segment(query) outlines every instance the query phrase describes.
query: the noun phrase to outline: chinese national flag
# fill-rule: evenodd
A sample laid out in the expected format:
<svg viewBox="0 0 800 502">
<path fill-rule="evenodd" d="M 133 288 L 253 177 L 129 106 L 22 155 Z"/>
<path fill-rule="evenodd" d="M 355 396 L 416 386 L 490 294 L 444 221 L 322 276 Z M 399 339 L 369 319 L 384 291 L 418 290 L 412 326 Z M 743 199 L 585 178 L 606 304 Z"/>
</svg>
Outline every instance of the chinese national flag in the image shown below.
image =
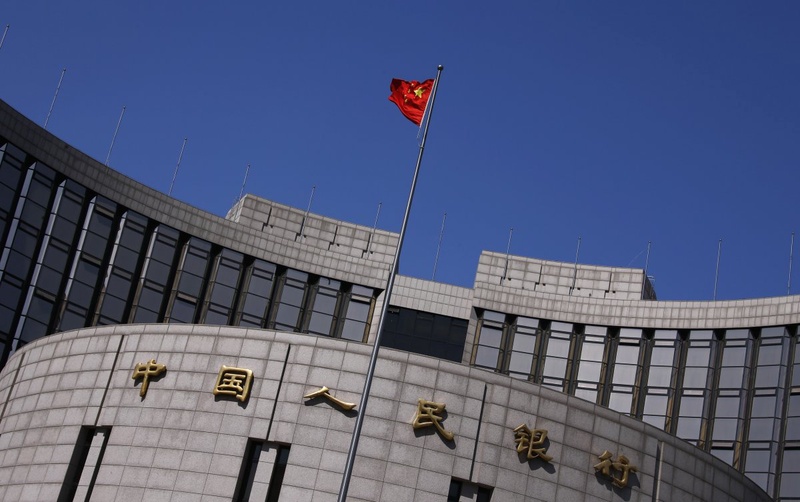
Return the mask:
<svg viewBox="0 0 800 502">
<path fill-rule="evenodd" d="M 396 104 L 404 116 L 419 126 L 422 120 L 433 85 L 434 79 L 428 79 L 423 82 L 413 81 L 407 81 L 399 79 L 393 79 L 390 86 L 391 94 L 388 99 Z"/>
</svg>

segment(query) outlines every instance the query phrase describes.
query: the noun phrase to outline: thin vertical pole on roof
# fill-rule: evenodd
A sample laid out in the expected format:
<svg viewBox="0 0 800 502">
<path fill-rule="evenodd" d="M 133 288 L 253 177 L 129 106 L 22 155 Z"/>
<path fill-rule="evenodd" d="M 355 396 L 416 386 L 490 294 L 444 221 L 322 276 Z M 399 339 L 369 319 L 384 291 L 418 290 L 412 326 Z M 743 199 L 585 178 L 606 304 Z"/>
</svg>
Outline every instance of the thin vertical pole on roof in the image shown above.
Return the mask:
<svg viewBox="0 0 800 502">
<path fill-rule="evenodd" d="M 365 380 L 364 386 L 357 410 L 356 420 L 338 497 L 338 502 L 345 502 L 355 459 L 369 395 L 379 351 L 384 325 L 394 283 L 411 208 L 432 114 L 439 80 L 444 66 L 439 65 L 430 96 L 423 135 L 419 148 L 418 157 L 411 185 L 397 245 L 392 263 L 380 313 L 377 332 Z"/>
<path fill-rule="evenodd" d="M 510 255 L 510 248 L 512 240 L 513 230 L 512 226 L 509 231 L 509 236 L 507 246 L 506 257 L 503 275 L 501 279 L 500 285 L 507 278 L 508 270 Z"/>
<path fill-rule="evenodd" d="M 0 37 L 0 48 L 1 50 L 8 31 L 10 27 L 10 24 L 7 24 L 5 27 L 2 37 L 1 39 Z"/>
<path fill-rule="evenodd" d="M 581 241 L 581 237 L 579 235 L 577 242 L 576 255 L 574 265 L 573 278 L 572 285 L 570 289 L 570 296 L 574 290 L 576 285 L 577 273 L 578 264 Z"/>
<path fill-rule="evenodd" d="M 310 212 L 315 191 L 316 186 L 314 185 L 312 189 L 308 205 L 302 221 L 299 233 L 297 235 L 298 238 L 302 238 L 306 221 L 307 218 Z"/>
<path fill-rule="evenodd" d="M 790 295 L 791 289 L 792 267 L 793 255 L 793 249 L 794 239 L 795 233 L 792 231 L 790 244 L 789 263 L 788 277 L 787 288 L 787 295 Z"/>
<path fill-rule="evenodd" d="M 62 69 L 58 83 L 55 92 L 54 96 L 44 123 L 43 127 L 46 131 L 48 123 L 56 102 L 57 98 L 66 70 L 66 67 Z"/>
<path fill-rule="evenodd" d="M 382 205 L 382 202 L 379 202 L 373 227 L 369 237 L 368 243 L 367 254 L 371 254 L 371 249 L 374 238 L 374 235 L 376 231 Z"/>
<path fill-rule="evenodd" d="M 719 268 L 721 252 L 722 239 L 719 239 L 718 246 L 718 251 L 717 255 L 716 268 L 714 285 L 713 300 L 716 301 L 717 293 L 718 278 L 719 274 Z"/>
<path fill-rule="evenodd" d="M 105 162 L 105 166 L 108 167 L 109 165 L 110 158 L 114 145 L 117 136 L 120 128 L 121 124 L 126 108 L 127 107 L 123 105 L 113 136 L 111 142 L 110 146 Z"/>
<path fill-rule="evenodd" d="M 183 156 L 185 147 L 189 138 L 185 137 L 183 141 L 176 166 L 169 189 L 168 194 L 170 197 L 172 192 L 173 188 Z"/>
<path fill-rule="evenodd" d="M 242 185 L 240 191 L 239 198 L 238 196 L 237 202 L 243 198 L 244 192 L 251 165 L 249 162 L 246 167 L 246 170 Z"/>
<path fill-rule="evenodd" d="M 646 258 L 642 283 L 642 287 L 641 296 L 643 300 L 644 298 L 645 290 L 645 286 L 647 282 L 648 277 L 647 275 L 648 271 L 649 259 L 651 247 L 651 241 L 648 241 L 647 249 Z"/>
<path fill-rule="evenodd" d="M 445 211 L 443 218 L 440 232 L 434 264 L 433 269 L 432 277 L 432 281 L 436 280 L 435 279 L 438 263 L 443 236 L 445 228 L 445 223 L 447 214 Z"/>
</svg>

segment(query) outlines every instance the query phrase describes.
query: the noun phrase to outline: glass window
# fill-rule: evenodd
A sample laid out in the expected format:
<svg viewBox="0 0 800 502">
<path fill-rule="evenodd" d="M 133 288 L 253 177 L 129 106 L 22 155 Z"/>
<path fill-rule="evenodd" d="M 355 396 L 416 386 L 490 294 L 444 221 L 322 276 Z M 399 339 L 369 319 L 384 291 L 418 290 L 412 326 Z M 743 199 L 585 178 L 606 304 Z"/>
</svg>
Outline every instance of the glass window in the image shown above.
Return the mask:
<svg viewBox="0 0 800 502">
<path fill-rule="evenodd" d="M 498 371 L 502 370 L 502 353 L 501 348 L 505 326 L 505 315 L 501 313 L 489 311 L 483 311 L 480 326 L 480 331 L 478 336 L 473 365 Z"/>
<path fill-rule="evenodd" d="M 638 389 L 637 376 L 640 371 L 639 360 L 643 337 L 641 329 L 621 328 L 615 341 L 616 347 L 615 359 L 612 366 L 611 393 L 608 406 L 612 409 L 627 414 L 632 414 L 634 388 Z"/>
<path fill-rule="evenodd" d="M 572 336 L 572 324 L 553 321 L 546 335 L 545 359 L 542 374 L 542 385 L 561 391 L 565 391 L 565 386 L 567 379 L 567 364 L 570 353 L 570 349 Z"/>
<path fill-rule="evenodd" d="M 288 269 L 282 279 L 282 287 L 278 301 L 277 310 L 274 323 L 274 328 L 278 330 L 295 331 L 299 331 L 307 287 L 308 274 L 296 270 Z"/>
<path fill-rule="evenodd" d="M 711 357 L 711 348 L 715 338 L 713 332 L 709 330 L 690 331 L 687 341 L 686 361 L 683 373 L 683 383 L 680 400 L 677 434 L 681 438 L 694 443 L 699 440 L 701 433 L 701 426 L 705 401 L 710 393 L 710 384 L 714 369 Z"/>
<path fill-rule="evenodd" d="M 606 350 L 606 328 L 595 326 L 585 326 L 580 352 L 580 359 L 577 372 L 577 383 L 575 395 L 584 399 L 596 402 L 598 398 L 598 391 L 601 380 L 605 354 Z"/>
<path fill-rule="evenodd" d="M 652 338 L 649 342 L 650 347 L 650 362 L 649 369 L 643 377 L 647 383 L 644 392 L 643 420 L 650 424 L 663 429 L 666 423 L 666 418 L 669 411 L 669 405 L 675 392 L 674 380 L 676 355 L 680 340 L 678 332 L 674 330 L 655 330 Z"/>
<path fill-rule="evenodd" d="M 538 337 L 539 320 L 534 318 L 518 317 L 512 327 L 513 333 L 508 371 L 510 376 L 521 379 L 531 379 L 536 373 L 534 366 L 533 368 Z"/>
</svg>

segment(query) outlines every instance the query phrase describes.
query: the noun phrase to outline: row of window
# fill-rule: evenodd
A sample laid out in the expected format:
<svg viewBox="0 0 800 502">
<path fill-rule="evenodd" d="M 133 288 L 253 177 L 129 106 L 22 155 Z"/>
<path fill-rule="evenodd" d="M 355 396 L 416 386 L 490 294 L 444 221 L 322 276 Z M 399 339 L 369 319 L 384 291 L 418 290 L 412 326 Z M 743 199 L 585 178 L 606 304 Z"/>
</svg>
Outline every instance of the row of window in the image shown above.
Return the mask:
<svg viewBox="0 0 800 502">
<path fill-rule="evenodd" d="M 291 450 L 291 445 L 270 442 L 250 438 L 247 443 L 232 501 L 245 502 L 251 500 L 264 500 L 268 502 L 278 502 Z M 81 429 L 58 500 L 90 500 L 112 429 L 113 428 L 84 426 Z M 490 502 L 493 489 L 453 478 L 450 484 L 447 501 L 459 502 L 463 497 L 480 502 Z M 268 484 L 263 482 L 269 478 Z"/>
<path fill-rule="evenodd" d="M 376 292 L 372 289 L 286 268 L 215 245 L 144 217 L 86 189 L 39 162 L 33 162 L 20 150 L 8 144 L 0 147 L 0 192 L 7 193 L 0 205 L 0 367 L 17 348 L 50 333 L 95 325 L 126 323 L 167 322 L 248 326 L 310 333 L 362 341 L 367 333 Z"/>
<path fill-rule="evenodd" d="M 688 441 L 724 460 L 753 479 L 768 492 L 785 498 L 800 497 L 800 466 L 790 460 L 800 452 L 800 404 L 800 371 L 791 371 L 800 358 L 790 356 L 798 352 L 794 327 L 770 327 L 752 330 L 738 329 L 723 331 L 630 329 L 565 323 L 484 311 L 479 313 L 479 326 L 471 361 L 475 365 L 534 382 L 638 418 Z M 784 472 L 779 481 L 775 475 L 781 464 Z"/>
</svg>

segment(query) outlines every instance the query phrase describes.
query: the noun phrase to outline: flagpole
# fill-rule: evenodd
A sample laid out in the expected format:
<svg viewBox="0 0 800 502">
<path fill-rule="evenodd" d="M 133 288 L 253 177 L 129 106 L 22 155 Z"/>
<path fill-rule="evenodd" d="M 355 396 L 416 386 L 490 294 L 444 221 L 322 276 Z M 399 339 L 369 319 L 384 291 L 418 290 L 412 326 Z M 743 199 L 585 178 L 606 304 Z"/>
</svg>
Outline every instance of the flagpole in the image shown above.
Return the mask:
<svg viewBox="0 0 800 502">
<path fill-rule="evenodd" d="M 337 502 L 345 502 L 349 486 L 361 431 L 365 415 L 368 398 L 373 378 L 386 316 L 396 275 L 400 255 L 406 230 L 425 145 L 432 114 L 439 80 L 444 66 L 438 65 L 437 74 L 431 92 L 423 136 L 419 148 L 418 156 L 399 236 L 398 244 L 396 248 L 379 317 L 378 327 L 360 401 L 358 406 L 356 420 Z"/>
</svg>

